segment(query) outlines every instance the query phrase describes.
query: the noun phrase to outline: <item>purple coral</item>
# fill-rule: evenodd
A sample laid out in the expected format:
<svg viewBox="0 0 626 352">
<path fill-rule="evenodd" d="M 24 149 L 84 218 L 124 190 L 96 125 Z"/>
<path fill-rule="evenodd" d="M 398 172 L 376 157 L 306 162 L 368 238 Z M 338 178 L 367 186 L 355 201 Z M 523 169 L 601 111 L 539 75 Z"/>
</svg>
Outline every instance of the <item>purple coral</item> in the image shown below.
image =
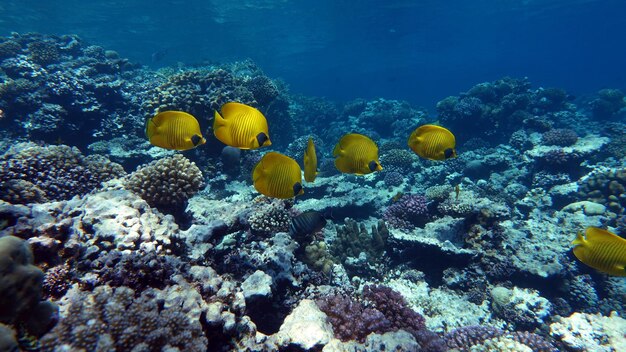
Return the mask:
<svg viewBox="0 0 626 352">
<path fill-rule="evenodd" d="M 414 335 L 418 332 L 425 329 L 425 319 L 418 313 L 411 309 L 402 295 L 398 292 L 386 286 L 378 285 L 369 285 L 364 287 L 363 292 L 363 298 L 371 303 L 374 308 L 383 313 L 384 317 L 389 320 L 392 330 L 404 330 Z"/>
<path fill-rule="evenodd" d="M 383 218 L 388 225 L 395 228 L 407 229 L 411 229 L 417 226 L 423 226 L 427 221 L 429 216 L 427 199 L 421 195 L 410 194 L 403 196 L 397 201 L 386 208 L 383 215 Z"/>
<path fill-rule="evenodd" d="M 418 313 L 412 310 L 402 295 L 388 287 L 380 285 L 369 285 L 364 287 L 361 302 L 345 295 L 333 295 L 317 300 L 318 307 L 327 314 L 329 321 L 332 325 L 336 336 L 343 341 L 354 340 L 363 342 L 370 333 L 383 333 L 392 331 L 403 330 L 412 334 L 416 339 L 424 351 L 430 351 L 434 352 L 445 351 L 444 342 L 438 335 L 431 332 L 425 327 L 425 319 Z"/>
<path fill-rule="evenodd" d="M 391 330 L 391 323 L 379 310 L 364 307 L 361 303 L 348 296 L 338 294 L 325 297 L 316 301 L 316 305 L 328 316 L 328 320 L 332 325 L 336 337 L 343 341 L 355 340 L 362 342 L 371 333 L 383 333 Z"/>
</svg>

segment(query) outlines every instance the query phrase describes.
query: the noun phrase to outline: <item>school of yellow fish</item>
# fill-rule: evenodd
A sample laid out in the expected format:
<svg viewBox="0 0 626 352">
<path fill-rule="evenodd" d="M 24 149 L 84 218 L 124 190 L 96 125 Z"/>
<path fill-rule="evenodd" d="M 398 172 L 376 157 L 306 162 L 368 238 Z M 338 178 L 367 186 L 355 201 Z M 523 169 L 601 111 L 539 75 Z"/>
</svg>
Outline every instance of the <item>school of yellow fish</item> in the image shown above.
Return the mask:
<svg viewBox="0 0 626 352">
<path fill-rule="evenodd" d="M 213 130 L 216 139 L 229 146 L 241 149 L 254 149 L 272 145 L 267 120 L 260 111 L 248 105 L 236 102 L 228 102 L 221 107 L 221 112 L 215 111 Z M 597 270 L 611 275 L 626 276 L 626 240 L 605 230 L 589 226 L 586 231 L 586 238 L 579 233 L 573 243 L 573 253 L 581 262 Z M 267 152 L 254 168 L 252 177 L 253 185 L 258 192 L 269 197 L 285 199 L 292 198 L 304 193 L 302 182 L 302 169 L 294 159 L 277 152 Z M 202 135 L 199 123 L 195 117 L 183 111 L 164 111 L 147 120 L 145 133 L 151 144 L 162 148 L 182 151 L 191 149 L 206 143 L 206 139 Z M 378 148 L 375 142 L 365 135 L 354 133 L 348 133 L 340 138 L 334 148 L 335 166 L 340 172 L 358 175 L 364 175 L 383 170 L 378 157 Z M 407 143 L 410 149 L 420 157 L 431 160 L 444 160 L 457 157 L 455 136 L 444 127 L 434 125 L 421 125 L 410 134 Z M 317 156 L 313 139 L 309 138 L 304 154 L 304 178 L 306 182 L 313 183 L 317 175 Z"/>
<path fill-rule="evenodd" d="M 261 112 L 253 107 L 237 102 L 228 102 L 221 107 L 221 113 L 215 110 L 213 126 L 213 132 L 217 140 L 231 147 L 250 150 L 272 145 L 267 120 Z M 291 158 L 276 152 L 272 152 L 264 155 L 260 162 L 255 166 L 252 177 L 254 187 L 259 193 L 276 198 L 291 198 L 304 193 L 301 178 L 302 171 L 298 163 Z M 182 151 L 192 149 L 207 142 L 202 135 L 199 123 L 195 117 L 183 111 L 164 111 L 147 120 L 146 135 L 153 145 L 163 148 Z M 383 169 L 378 156 L 378 148 L 375 142 L 365 135 L 354 133 L 348 133 L 341 138 L 334 148 L 335 166 L 340 172 L 361 175 L 369 174 Z M 432 125 L 424 125 L 416 129 L 409 137 L 408 145 L 420 157 L 433 160 L 444 160 L 456 156 L 454 135 L 443 127 Z M 304 154 L 304 178 L 306 182 L 313 183 L 317 175 L 317 155 L 313 139 L 309 138 Z"/>
</svg>

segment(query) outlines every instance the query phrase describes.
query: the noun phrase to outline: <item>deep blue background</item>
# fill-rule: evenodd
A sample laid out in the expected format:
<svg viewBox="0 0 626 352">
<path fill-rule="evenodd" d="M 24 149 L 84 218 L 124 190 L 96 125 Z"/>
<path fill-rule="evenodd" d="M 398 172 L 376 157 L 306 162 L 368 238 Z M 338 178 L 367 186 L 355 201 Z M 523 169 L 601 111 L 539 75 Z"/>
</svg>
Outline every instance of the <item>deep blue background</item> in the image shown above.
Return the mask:
<svg viewBox="0 0 626 352">
<path fill-rule="evenodd" d="M 322 0 L 318 1 L 238 0 L 225 1 L 209 0 L 125 0 L 109 1 L 59 0 L 3 0 L 0 4 L 0 34 L 33 31 L 50 34 L 77 34 L 92 43 L 116 50 L 123 56 L 153 66 L 251 58 L 270 76 L 283 78 L 294 92 L 343 100 L 359 97 L 399 98 L 432 109 L 439 99 L 467 90 L 474 84 L 506 76 L 527 77 L 537 86 L 563 87 L 575 95 L 592 93 L 604 87 L 626 88 L 626 0 L 478 0 L 374 1 Z M 168 51 L 162 61 L 151 63 L 151 53 L 164 49 Z"/>
</svg>

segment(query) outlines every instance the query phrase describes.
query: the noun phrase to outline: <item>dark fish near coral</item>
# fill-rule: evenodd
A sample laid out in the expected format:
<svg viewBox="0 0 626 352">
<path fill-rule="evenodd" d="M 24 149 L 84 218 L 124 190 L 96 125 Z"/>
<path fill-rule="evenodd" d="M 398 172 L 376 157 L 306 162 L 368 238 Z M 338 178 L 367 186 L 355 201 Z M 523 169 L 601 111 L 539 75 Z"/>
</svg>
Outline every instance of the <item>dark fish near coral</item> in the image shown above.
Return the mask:
<svg viewBox="0 0 626 352">
<path fill-rule="evenodd" d="M 232 173 L 239 169 L 241 156 L 241 149 L 229 146 L 225 146 L 221 152 L 220 157 L 224 171 L 228 173 Z"/>
<path fill-rule="evenodd" d="M 574 245 L 573 252 L 576 257 L 583 263 L 595 269 L 608 274 L 618 276 L 626 276 L 626 239 L 618 236 L 606 230 L 594 227 L 588 227 L 585 232 L 585 237 L 579 232 L 576 239 L 571 243 Z"/>
<path fill-rule="evenodd" d="M 253 170 L 253 183 L 256 190 L 261 193 L 269 197 L 280 198 L 284 199 L 291 198 L 304 193 L 301 178 L 301 169 L 297 162 L 291 158 L 282 154 L 275 152 L 269 152 L 262 157 Z"/>
<path fill-rule="evenodd" d="M 343 173 L 352 173 L 358 175 L 363 175 L 382 170 L 378 156 L 378 147 L 369 137 L 359 134 L 353 133 L 344 135 L 337 144 L 334 149 L 333 154 L 336 158 L 335 165 L 338 170 Z"/>
<path fill-rule="evenodd" d="M 422 125 L 412 132 L 408 140 L 408 145 L 415 153 L 421 157 L 432 160 L 443 160 L 455 157 L 457 156 L 455 148 L 455 137 L 450 131 L 440 126 L 432 125 Z"/>
<path fill-rule="evenodd" d="M 268 126 L 266 118 L 259 110 L 247 105 L 235 102 L 230 102 L 223 105 L 221 109 L 221 114 L 216 110 L 213 128 L 216 138 L 225 144 L 234 147 L 242 149 L 255 149 L 264 146 L 269 146 L 272 144 L 269 137 Z"/>
<path fill-rule="evenodd" d="M 321 230 L 327 223 L 326 216 L 322 213 L 318 211 L 306 211 L 299 215 L 292 218 L 291 223 L 289 229 L 290 234 L 294 237 L 302 238 L 315 233 Z"/>
<path fill-rule="evenodd" d="M 314 143 L 312 138 L 310 137 L 307 144 L 307 147 L 304 153 L 304 177 L 307 182 L 314 182 L 317 175 L 317 157 Z"/>
<path fill-rule="evenodd" d="M 206 139 L 202 136 L 199 124 L 195 117 L 185 112 L 179 111 L 164 111 L 147 120 L 145 133 L 151 144 L 165 149 L 182 150 L 188 150 L 206 143 Z"/>
</svg>

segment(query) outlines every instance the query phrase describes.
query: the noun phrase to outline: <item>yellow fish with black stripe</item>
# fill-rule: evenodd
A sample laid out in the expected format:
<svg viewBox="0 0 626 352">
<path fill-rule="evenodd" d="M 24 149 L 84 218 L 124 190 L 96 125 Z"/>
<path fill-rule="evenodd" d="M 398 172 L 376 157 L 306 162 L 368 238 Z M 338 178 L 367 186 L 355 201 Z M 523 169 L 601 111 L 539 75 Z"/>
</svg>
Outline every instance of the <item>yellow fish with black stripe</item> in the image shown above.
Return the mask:
<svg viewBox="0 0 626 352">
<path fill-rule="evenodd" d="M 304 153 L 304 179 L 308 182 L 314 182 L 317 175 L 317 157 L 314 143 L 312 138 L 310 137 L 307 144 L 307 147 Z"/>
<path fill-rule="evenodd" d="M 263 156 L 254 168 L 252 178 L 255 189 L 260 193 L 269 197 L 286 199 L 295 197 L 304 193 L 302 185 L 301 174 L 301 168 L 295 160 L 282 154 L 275 152 L 269 152 Z"/>
<path fill-rule="evenodd" d="M 145 133 L 151 144 L 162 148 L 176 150 L 188 150 L 206 143 L 206 139 L 202 136 L 199 124 L 195 117 L 185 112 L 179 111 L 164 111 L 147 120 Z"/>
<path fill-rule="evenodd" d="M 618 276 L 626 276 L 626 239 L 618 236 L 606 230 L 595 227 L 588 227 L 585 232 L 585 237 L 579 232 L 576 238 L 572 243 L 574 245 L 573 252 L 576 257 L 583 263 L 595 269 L 608 274 Z"/>
<path fill-rule="evenodd" d="M 383 169 L 379 161 L 377 145 L 368 136 L 354 133 L 344 135 L 336 145 L 333 152 L 335 158 L 335 165 L 338 170 L 343 173 L 350 173 L 358 175 L 362 175 L 369 174 L 376 171 L 380 171 Z"/>
<path fill-rule="evenodd" d="M 448 129 L 435 125 L 422 125 L 412 132 L 408 140 L 408 146 L 420 157 L 432 160 L 444 160 L 455 157 L 457 156 L 455 148 L 455 137 Z"/>
<path fill-rule="evenodd" d="M 267 121 L 265 117 L 259 110 L 247 105 L 235 102 L 231 102 L 224 104 L 221 108 L 221 114 L 215 110 L 215 117 L 213 126 L 214 134 L 218 140 L 227 145 L 241 149 L 256 149 L 263 146 L 269 146 L 272 144 L 269 136 Z"/>
</svg>

